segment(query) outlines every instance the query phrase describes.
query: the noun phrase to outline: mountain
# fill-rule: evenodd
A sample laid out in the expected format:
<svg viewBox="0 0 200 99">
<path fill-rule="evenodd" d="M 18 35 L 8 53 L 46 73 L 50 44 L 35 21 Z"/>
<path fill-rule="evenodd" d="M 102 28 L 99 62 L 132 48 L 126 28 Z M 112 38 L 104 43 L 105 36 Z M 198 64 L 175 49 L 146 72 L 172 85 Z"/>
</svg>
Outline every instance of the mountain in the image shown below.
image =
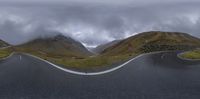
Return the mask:
<svg viewBox="0 0 200 99">
<path fill-rule="evenodd" d="M 104 55 L 109 55 L 113 56 L 118 55 L 129 55 L 131 56 L 132 54 L 145 53 L 157 51 L 177 50 L 186 50 L 193 49 L 199 47 L 200 47 L 200 39 L 198 38 L 196 38 L 190 35 L 185 33 L 173 32 L 166 32 L 154 31 L 150 31 L 152 32 L 148 32 L 140 33 L 136 35 L 123 40 L 114 45 L 107 48 L 102 52 L 100 53 Z"/>
<path fill-rule="evenodd" d="M 62 35 L 58 35 L 54 37 L 43 38 L 39 38 L 24 44 L 16 46 L 14 48 L 16 51 L 30 53 L 36 55 L 50 57 L 54 57 L 58 58 L 61 57 L 72 58 L 72 57 L 76 58 L 80 58 L 82 57 L 91 55 L 91 54 L 80 42 L 76 41 L 69 37 L 66 37 Z"/>
<path fill-rule="evenodd" d="M 108 48 L 118 43 L 119 42 L 121 41 L 119 40 L 114 40 L 114 41 L 104 44 L 100 45 L 93 49 L 92 48 L 92 52 L 97 53 L 97 54 L 102 52 L 103 51 L 107 48 Z"/>
<path fill-rule="evenodd" d="M 2 40 L 0 40 L 0 48 L 10 46 L 9 44 Z"/>
<path fill-rule="evenodd" d="M 131 58 L 141 54 L 146 53 L 158 51 L 179 50 L 189 50 L 197 48 L 200 48 L 200 39 L 185 33 L 171 32 L 150 31 L 152 32 L 148 32 L 140 33 L 136 35 L 123 40 L 110 42 L 110 43 L 102 45 L 98 47 L 97 48 L 100 53 L 97 55 L 90 56 L 92 55 L 81 43 L 76 41 L 71 38 L 60 35 L 58 35 L 54 37 L 43 38 L 39 38 L 24 44 L 7 48 L 7 49 L 0 50 L 0 57 L 5 57 L 7 56 L 14 51 L 15 52 L 19 52 L 28 53 L 39 57 L 61 66 L 73 69 L 80 70 L 89 70 L 98 68 L 103 67 L 112 66 L 112 64 L 117 64 L 125 61 Z"/>
<path fill-rule="evenodd" d="M 11 47 L 9 46 L 11 45 L 2 40 L 0 40 L 0 59 L 7 57 L 11 54 L 11 50 L 7 50 L 7 48 Z"/>
</svg>

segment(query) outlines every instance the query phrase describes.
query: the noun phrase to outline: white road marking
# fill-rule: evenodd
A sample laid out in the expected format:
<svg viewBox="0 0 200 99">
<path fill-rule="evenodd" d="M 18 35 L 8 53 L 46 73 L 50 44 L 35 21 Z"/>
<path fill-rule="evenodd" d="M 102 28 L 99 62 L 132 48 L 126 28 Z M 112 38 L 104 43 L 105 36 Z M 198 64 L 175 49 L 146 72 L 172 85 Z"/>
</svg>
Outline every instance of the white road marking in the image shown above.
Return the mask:
<svg viewBox="0 0 200 99">
<path fill-rule="evenodd" d="M 4 58 L 1 58 L 0 60 L 5 60 L 13 56 L 14 54 L 14 53 L 13 51 L 10 55 Z"/>
<path fill-rule="evenodd" d="M 22 60 L 21 54 L 19 57 L 20 61 Z"/>
<path fill-rule="evenodd" d="M 168 51 L 161 51 L 159 52 L 154 52 L 150 53 L 142 54 L 138 56 L 137 56 L 134 58 L 126 62 L 121 65 L 115 67 L 104 71 L 96 72 L 87 73 L 85 72 L 80 72 L 67 69 L 54 64 L 48 61 L 43 59 L 36 56 L 34 56 L 30 54 L 24 53 L 24 54 L 40 60 L 45 62 L 59 69 L 72 74 L 79 75 L 91 76 L 100 75 L 112 72 L 121 68 L 129 63 L 134 60 L 142 56 L 147 55 L 159 53 L 166 52 L 170 52 Z"/>
<path fill-rule="evenodd" d="M 166 54 L 162 54 L 161 57 L 161 59 L 163 59 L 165 55 Z"/>
</svg>

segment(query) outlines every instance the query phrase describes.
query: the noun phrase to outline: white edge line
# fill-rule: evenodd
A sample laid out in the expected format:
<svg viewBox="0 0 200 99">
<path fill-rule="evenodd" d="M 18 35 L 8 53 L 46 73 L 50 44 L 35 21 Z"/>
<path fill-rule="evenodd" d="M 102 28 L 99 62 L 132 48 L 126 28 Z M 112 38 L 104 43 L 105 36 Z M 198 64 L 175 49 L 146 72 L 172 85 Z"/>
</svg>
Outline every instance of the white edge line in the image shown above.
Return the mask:
<svg viewBox="0 0 200 99">
<path fill-rule="evenodd" d="M 147 55 L 159 53 L 168 52 L 173 52 L 171 51 L 159 51 L 157 52 L 153 52 L 141 54 L 135 57 L 120 65 L 110 69 L 104 71 L 96 72 L 86 73 L 88 72 L 83 72 L 75 71 L 61 67 L 50 62 L 41 58 L 27 53 L 22 53 L 24 54 L 34 58 L 38 59 L 51 65 L 59 69 L 72 74 L 81 75 L 91 76 L 96 75 L 100 75 L 112 72 L 121 68 L 129 63 L 134 60 L 142 56 Z M 8 57 L 0 59 L 0 60 L 4 60 L 7 59 L 15 54 L 17 52 L 12 52 Z"/>
<path fill-rule="evenodd" d="M 14 55 L 15 52 L 13 52 L 8 56 L 0 59 L 1 60 L 5 60 L 9 58 Z M 12 47 L 10 46 L 6 46 L 8 47 L 1 47 L 0 50 Z"/>
<path fill-rule="evenodd" d="M 186 61 L 191 61 L 195 62 L 196 61 L 200 61 L 200 59 L 194 59 L 184 58 L 180 55 L 182 55 L 188 52 L 192 52 L 190 51 L 184 51 L 186 52 L 179 53 L 177 56 L 178 58 Z"/>
<path fill-rule="evenodd" d="M 166 52 L 171 52 L 169 51 L 158 51 L 160 52 L 156 52 L 146 53 L 142 54 L 135 57 L 120 65 L 110 69 L 104 71 L 96 72 L 86 73 L 88 72 L 83 72 L 75 71 L 61 67 L 50 62 L 41 58 L 27 53 L 22 53 L 24 54 L 40 60 L 45 62 L 59 69 L 72 74 L 79 75 L 91 76 L 100 75 L 112 72 L 121 68 L 129 63 L 134 60 L 142 56 L 147 55 L 159 53 Z"/>
<path fill-rule="evenodd" d="M 9 58 L 15 54 L 15 52 L 12 52 L 10 55 L 4 58 L 1 58 L 0 61 L 3 60 L 5 60 Z"/>
</svg>

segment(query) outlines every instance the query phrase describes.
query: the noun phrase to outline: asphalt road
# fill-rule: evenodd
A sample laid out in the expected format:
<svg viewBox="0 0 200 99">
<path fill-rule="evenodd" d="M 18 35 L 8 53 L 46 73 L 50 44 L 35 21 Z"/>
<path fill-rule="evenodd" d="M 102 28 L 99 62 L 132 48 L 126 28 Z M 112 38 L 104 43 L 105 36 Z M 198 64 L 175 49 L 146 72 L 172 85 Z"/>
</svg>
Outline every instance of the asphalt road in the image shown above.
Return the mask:
<svg viewBox="0 0 200 99">
<path fill-rule="evenodd" d="M 28 56 L 19 54 L 15 54 L 11 57 L 6 60 L 0 61 L 0 99 L 200 99 L 200 62 L 194 62 L 184 61 L 178 58 L 177 57 L 175 51 L 170 53 L 162 53 L 149 55 L 145 55 L 134 60 L 129 63 L 123 67 L 119 69 L 109 73 L 101 75 L 91 76 L 85 76 L 77 75 L 65 72 L 50 65 L 49 64 L 35 58 Z"/>
</svg>

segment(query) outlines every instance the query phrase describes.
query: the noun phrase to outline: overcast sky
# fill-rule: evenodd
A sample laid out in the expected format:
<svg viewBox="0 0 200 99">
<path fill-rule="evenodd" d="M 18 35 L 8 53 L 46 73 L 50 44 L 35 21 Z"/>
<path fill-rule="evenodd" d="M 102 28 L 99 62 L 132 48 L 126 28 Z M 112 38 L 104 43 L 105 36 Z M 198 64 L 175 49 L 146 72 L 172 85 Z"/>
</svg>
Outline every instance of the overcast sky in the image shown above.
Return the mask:
<svg viewBox="0 0 200 99">
<path fill-rule="evenodd" d="M 56 35 L 60 33 L 73 38 L 81 42 L 88 47 L 95 46 L 112 41 L 112 40 L 121 39 L 146 31 L 162 31 L 183 32 L 188 33 L 196 37 L 200 37 L 200 2 L 197 0 L 168 0 L 164 2 L 160 0 L 43 0 L 41 3 L 41 0 L 8 0 L 4 1 L 0 0 L 0 38 L 12 44 L 20 44 L 39 37 L 43 37 L 52 36 Z"/>
</svg>

